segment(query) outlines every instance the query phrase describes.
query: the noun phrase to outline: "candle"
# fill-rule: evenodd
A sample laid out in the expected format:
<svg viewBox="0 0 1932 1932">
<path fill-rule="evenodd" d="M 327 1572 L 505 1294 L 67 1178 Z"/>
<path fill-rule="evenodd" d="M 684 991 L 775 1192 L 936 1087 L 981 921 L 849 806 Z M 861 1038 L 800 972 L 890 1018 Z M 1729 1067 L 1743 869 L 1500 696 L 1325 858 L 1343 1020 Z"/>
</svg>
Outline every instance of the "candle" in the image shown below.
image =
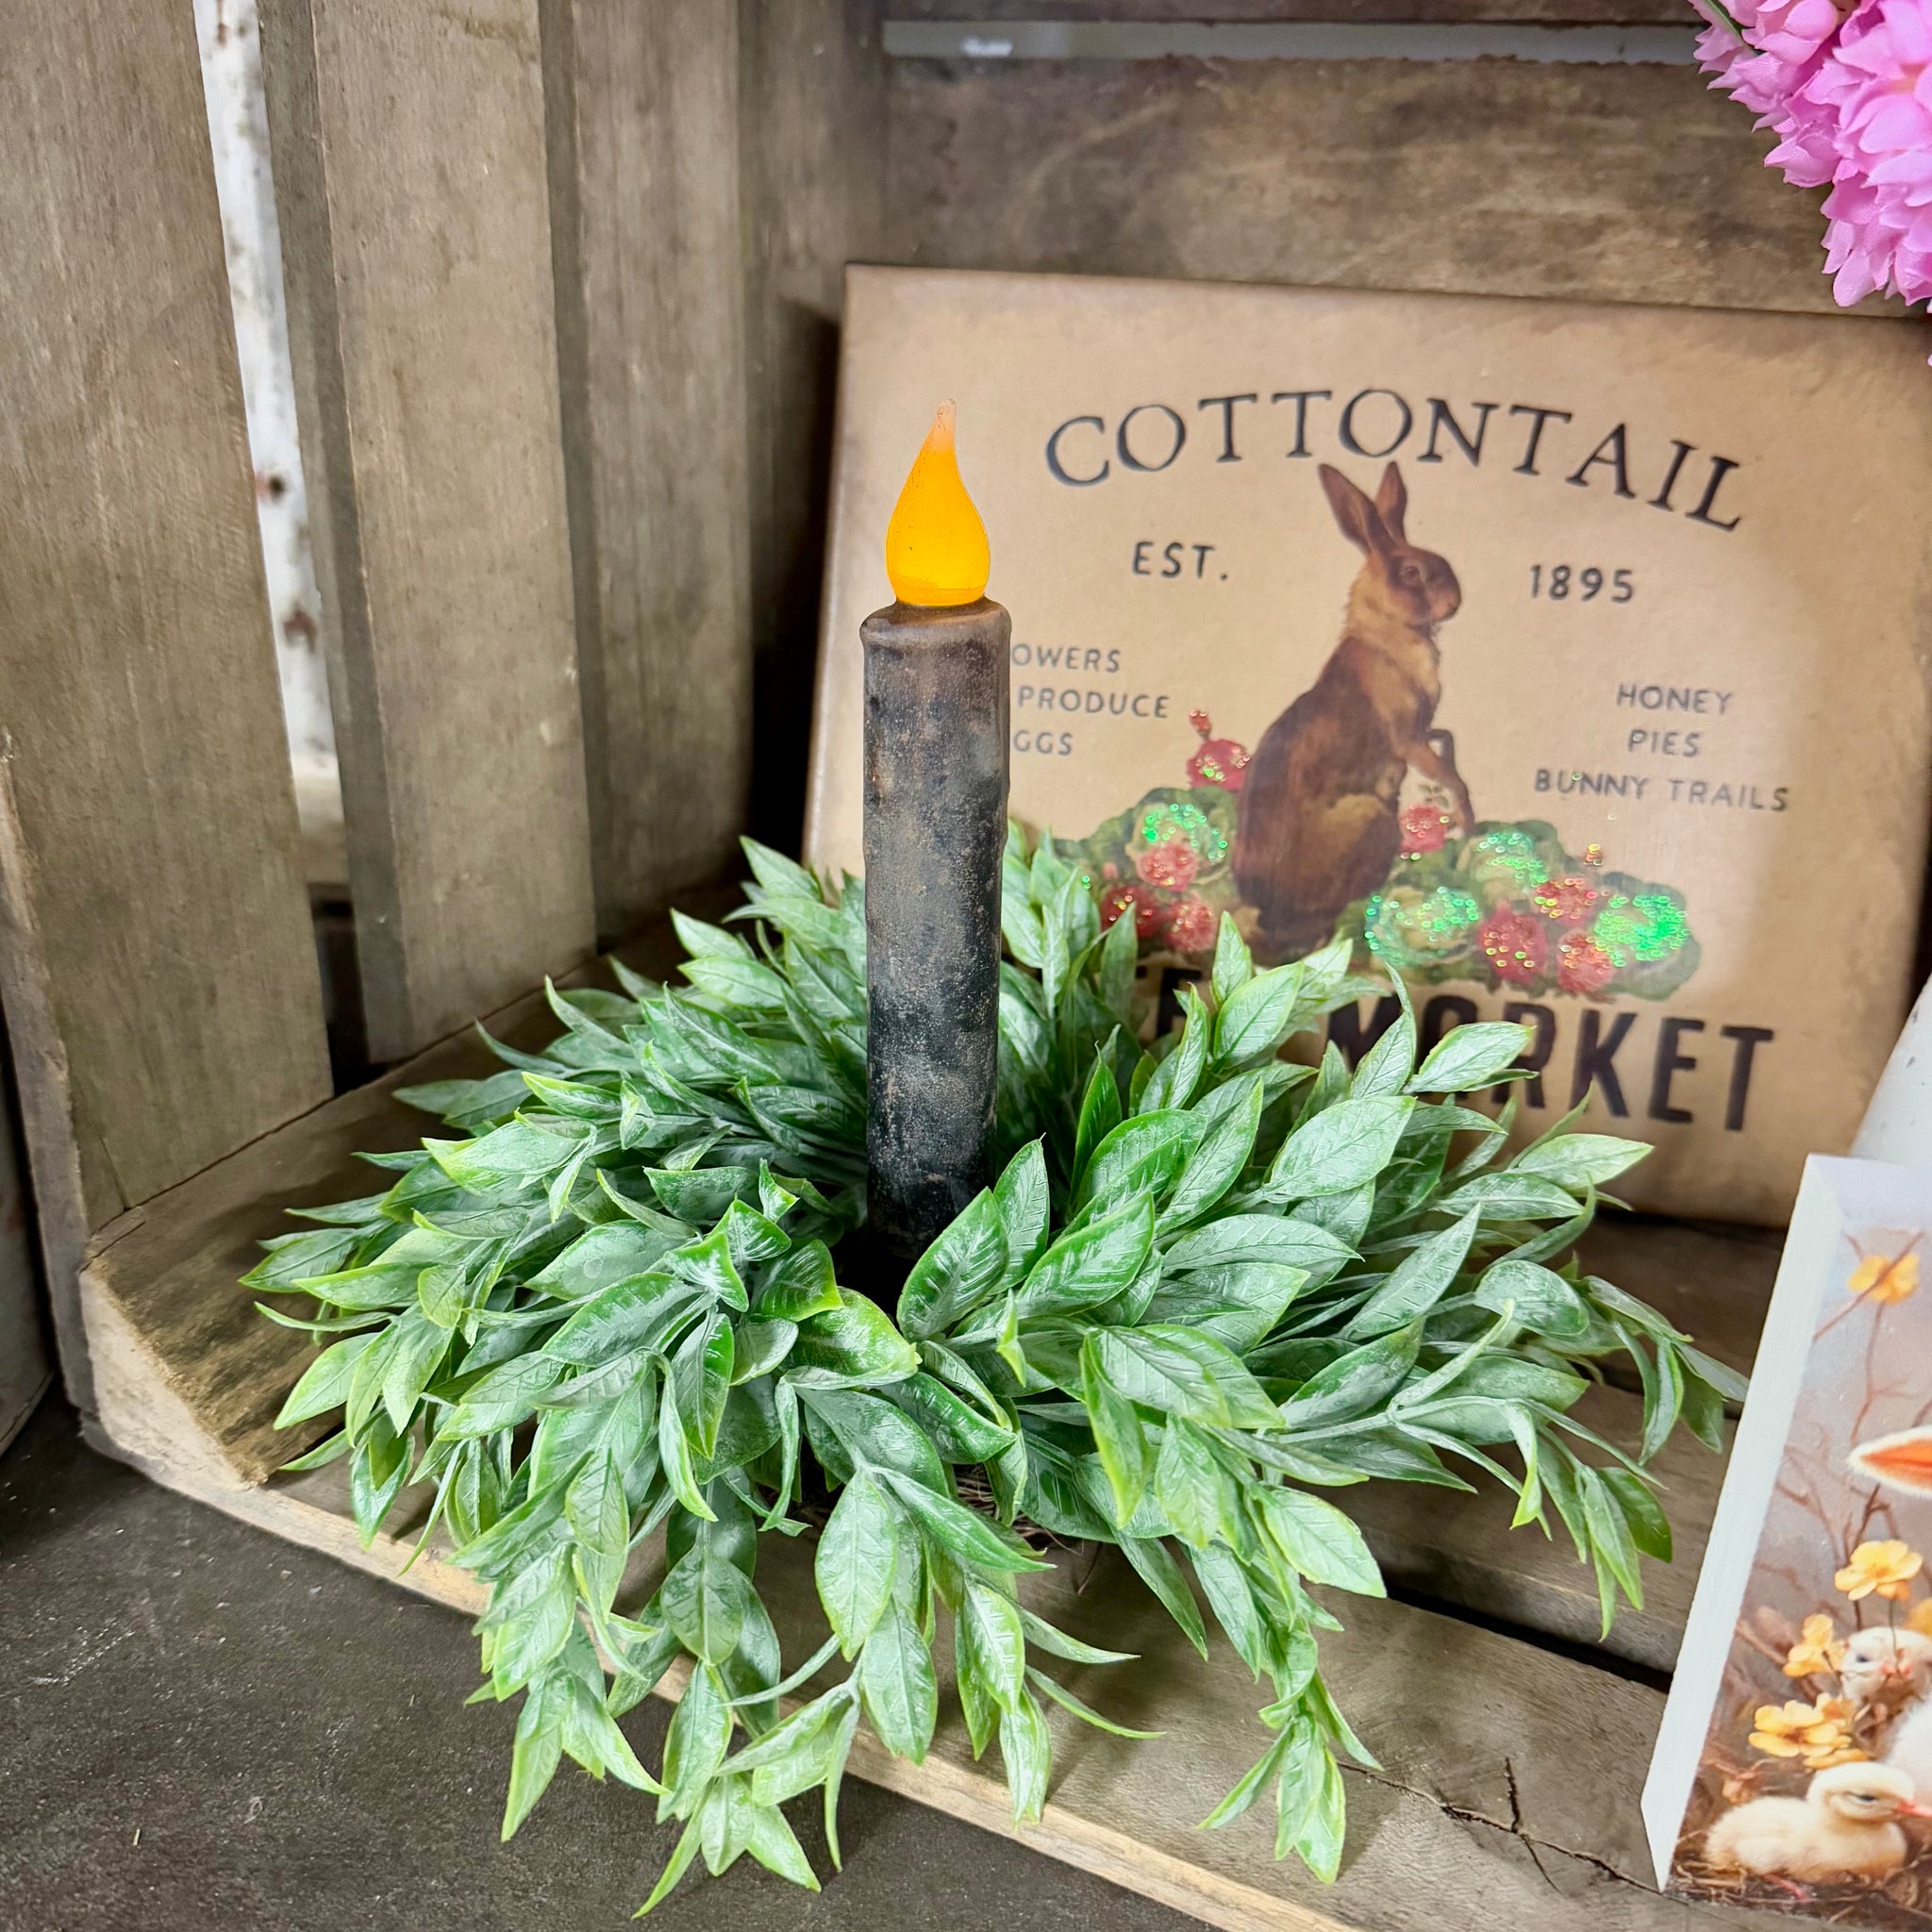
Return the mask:
<svg viewBox="0 0 1932 1932">
<path fill-rule="evenodd" d="M 897 601 L 864 620 L 864 841 L 867 941 L 869 1218 L 879 1246 L 902 1260 L 921 1252 L 984 1184 L 994 1102 L 997 1044 L 1000 883 L 1008 775 L 1008 613 L 983 596 L 991 561 L 985 529 L 960 478 L 954 449 L 954 405 L 942 404 L 905 484 L 886 534 L 886 568 Z"/>
</svg>

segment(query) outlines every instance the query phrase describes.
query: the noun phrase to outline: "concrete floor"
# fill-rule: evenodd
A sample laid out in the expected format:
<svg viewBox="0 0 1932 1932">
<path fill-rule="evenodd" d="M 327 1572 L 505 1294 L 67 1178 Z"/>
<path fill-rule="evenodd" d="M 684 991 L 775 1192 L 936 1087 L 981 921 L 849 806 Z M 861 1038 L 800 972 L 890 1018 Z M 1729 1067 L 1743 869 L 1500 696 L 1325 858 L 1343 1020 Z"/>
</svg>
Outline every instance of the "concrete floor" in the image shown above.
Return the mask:
<svg viewBox="0 0 1932 1932">
<path fill-rule="evenodd" d="M 164 1491 L 80 1445 L 71 1412 L 50 1398 L 0 1462 L 0 1924 L 17 1932 L 523 1932 L 622 1926 L 647 1892 L 677 1830 L 654 1826 L 649 1800 L 616 1786 L 600 1787 L 569 1765 L 510 1846 L 496 1842 L 514 1708 L 461 1706 L 476 1680 L 475 1647 L 463 1618 Z M 784 1927 L 1136 1932 L 1188 1932 L 1194 1922 L 995 1837 L 848 1779 L 841 1814 L 846 1869 L 813 1898 L 743 1863 L 722 1880 L 689 1880 L 653 1917 L 668 1932 Z M 642 1757 L 657 1763 L 666 1714 L 654 1700 L 625 1722 Z M 813 1799 L 796 1819 L 813 1863 L 827 1873 Z"/>
</svg>

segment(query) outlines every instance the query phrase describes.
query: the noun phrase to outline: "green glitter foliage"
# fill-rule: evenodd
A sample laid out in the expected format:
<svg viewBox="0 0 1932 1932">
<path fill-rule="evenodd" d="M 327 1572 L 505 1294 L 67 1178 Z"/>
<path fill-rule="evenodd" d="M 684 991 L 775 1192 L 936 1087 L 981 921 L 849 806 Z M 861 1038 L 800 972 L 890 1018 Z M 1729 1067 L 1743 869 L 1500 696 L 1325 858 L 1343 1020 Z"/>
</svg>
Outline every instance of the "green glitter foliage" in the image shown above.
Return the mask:
<svg viewBox="0 0 1932 1932">
<path fill-rule="evenodd" d="M 539 1055 L 498 1049 L 509 1071 L 404 1093 L 450 1126 L 408 1154 L 373 1156 L 387 1191 L 305 1215 L 311 1227 L 277 1238 L 245 1284 L 324 1345 L 284 1407 L 284 1424 L 334 1413 L 340 1425 L 301 1465 L 346 1457 L 356 1522 L 371 1540 L 408 1489 L 430 1497 L 426 1530 L 487 1586 L 479 1698 L 521 1700 L 503 1829 L 513 1832 L 566 1757 L 650 1794 L 685 1829 L 645 1910 L 701 1857 L 714 1874 L 743 1856 L 816 1889 L 783 1805 L 821 1791 L 835 1861 L 839 1782 L 859 1724 L 899 1757 L 922 1758 L 939 1720 L 933 1646 L 951 1642 L 961 1716 L 976 1755 L 997 1742 L 1017 1819 L 1038 1819 L 1053 1774 L 1047 1705 L 1119 1732 L 1053 1678 L 1058 1660 L 1122 1664 L 1022 1608 L 1017 1582 L 1058 1544 L 1112 1543 L 1204 1652 L 1212 1620 L 1268 1690 L 1257 1724 L 1257 1765 L 1206 1823 L 1220 1826 L 1272 1793 L 1278 1851 L 1332 1878 L 1343 1846 L 1339 1752 L 1371 1763 L 1319 1671 L 1316 1632 L 1337 1626 L 1330 1592 L 1379 1593 L 1377 1568 L 1338 1496 L 1365 1479 L 1507 1487 L 1519 1523 L 1561 1527 L 1594 1574 L 1606 1622 L 1670 1543 L 1647 1467 L 1680 1420 L 1714 1447 L 1733 1378 L 1647 1307 L 1579 1268 L 1573 1252 L 1605 1186 L 1646 1150 L 1561 1124 L 1511 1161 L 1505 1135 L 1457 1097 L 1511 1081 L 1523 1028 L 1468 1024 L 1417 1063 L 1407 1010 L 1351 1073 L 1332 1046 L 1317 1069 L 1282 1059 L 1284 1042 L 1375 986 L 1352 976 L 1347 941 L 1264 972 L 1224 919 L 1208 985 L 1184 994 L 1184 1025 L 1145 1048 L 1130 919 L 1103 931 L 1084 870 L 1013 835 L 1006 862 L 996 1179 L 918 1261 L 890 1314 L 841 1274 L 864 1203 L 864 923 L 858 881 L 834 895 L 793 863 L 754 846 L 748 901 L 726 928 L 680 920 L 686 985 L 551 994 L 560 1031 Z M 810 1657 L 785 1657 L 755 1580 L 760 1538 L 809 1533 L 827 1638 Z M 1646 1392 L 1641 1442 L 1618 1448 L 1571 1419 L 1576 1399 L 1621 1355 Z M 1460 932 L 1485 881 L 1452 858 L 1389 929 Z M 618 1721 L 681 1663 L 689 1679 L 657 1770 L 640 1761 Z M 1679 908 L 1639 889 L 1606 939 L 1646 971 Z"/>
</svg>

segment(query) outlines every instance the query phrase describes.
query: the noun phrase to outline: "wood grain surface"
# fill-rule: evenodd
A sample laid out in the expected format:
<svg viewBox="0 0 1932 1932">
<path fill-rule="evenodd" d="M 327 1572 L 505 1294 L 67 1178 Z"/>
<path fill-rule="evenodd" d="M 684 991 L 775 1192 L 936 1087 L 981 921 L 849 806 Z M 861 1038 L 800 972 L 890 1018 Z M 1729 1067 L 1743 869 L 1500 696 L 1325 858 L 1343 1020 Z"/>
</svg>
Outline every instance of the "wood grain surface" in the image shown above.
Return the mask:
<svg viewBox="0 0 1932 1932">
<path fill-rule="evenodd" d="M 373 0 L 269 0 L 260 12 L 302 446 L 307 469 L 372 1057 L 399 1058 L 589 953 L 593 938 L 590 852 L 562 452 L 537 0 L 457 0 L 438 8 L 389 7 Z"/>
<path fill-rule="evenodd" d="M 317 971 L 304 889 L 192 22 L 187 12 L 80 1 L 53 34 L 39 10 L 12 0 L 0 7 L 0 120 L 8 128 L 8 163 L 0 175 L 0 754 L 7 767 L 0 973 L 53 1291 L 65 1338 L 73 1339 L 73 1272 L 85 1233 L 324 1098 L 329 1091 Z"/>
<path fill-rule="evenodd" d="M 1769 142 L 1691 67 L 1562 65 L 1491 59 L 1458 62 L 1274 60 L 1136 61 L 893 61 L 886 258 L 910 264 L 1450 291 L 1828 312 L 1816 196 L 1790 189 L 1759 163 Z"/>
<path fill-rule="evenodd" d="M 839 332 L 845 264 L 881 258 L 887 167 L 888 65 L 881 45 L 880 0 L 790 0 L 782 7 L 745 2 L 740 8 L 741 175 L 744 215 L 751 610 L 757 663 L 753 823 L 761 838 L 793 851 L 800 834 L 826 527 Z"/>
<path fill-rule="evenodd" d="M 1508 22 L 1541 25 L 1696 25 L 1687 0 L 890 0 L 891 18 L 926 22 L 1096 22 L 1263 24 L 1275 22 L 1414 23 Z"/>
<path fill-rule="evenodd" d="M 747 521 L 745 280 L 739 167 L 739 8 L 735 0 L 640 7 L 627 0 L 544 0 L 543 18 L 567 468 L 570 475 L 578 633 L 598 931 L 626 933 L 677 893 L 731 862 L 747 819 L 752 760 L 752 627 Z"/>
</svg>

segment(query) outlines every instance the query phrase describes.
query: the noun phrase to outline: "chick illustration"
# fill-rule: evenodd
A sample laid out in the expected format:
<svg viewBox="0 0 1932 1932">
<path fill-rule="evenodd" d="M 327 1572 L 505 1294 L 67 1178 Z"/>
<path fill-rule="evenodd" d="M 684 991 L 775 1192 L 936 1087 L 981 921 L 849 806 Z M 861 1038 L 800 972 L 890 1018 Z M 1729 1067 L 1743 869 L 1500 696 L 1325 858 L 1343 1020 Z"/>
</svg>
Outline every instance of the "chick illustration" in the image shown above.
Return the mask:
<svg viewBox="0 0 1932 1932">
<path fill-rule="evenodd" d="M 1847 1638 L 1839 1674 L 1842 1692 L 1861 1705 L 1894 1710 L 1925 1696 L 1932 1688 L 1932 1639 L 1913 1629 L 1874 1626 L 1855 1631 Z"/>
<path fill-rule="evenodd" d="M 1907 1712 L 1892 1737 L 1885 1762 L 1912 1779 L 1917 1789 L 1932 1791 L 1932 1702 L 1921 1702 Z"/>
<path fill-rule="evenodd" d="M 1815 1774 L 1804 1798 L 1764 1796 L 1735 1807 L 1711 1826 L 1706 1838 L 1705 1856 L 1712 1867 L 1760 1876 L 1796 1893 L 1800 1886 L 1844 1878 L 1882 1879 L 1903 1866 L 1908 1850 L 1900 1817 L 1932 1817 L 1932 1808 L 1917 1804 L 1915 1780 L 1897 1765 L 1862 1762 L 1837 1766 Z"/>
</svg>

